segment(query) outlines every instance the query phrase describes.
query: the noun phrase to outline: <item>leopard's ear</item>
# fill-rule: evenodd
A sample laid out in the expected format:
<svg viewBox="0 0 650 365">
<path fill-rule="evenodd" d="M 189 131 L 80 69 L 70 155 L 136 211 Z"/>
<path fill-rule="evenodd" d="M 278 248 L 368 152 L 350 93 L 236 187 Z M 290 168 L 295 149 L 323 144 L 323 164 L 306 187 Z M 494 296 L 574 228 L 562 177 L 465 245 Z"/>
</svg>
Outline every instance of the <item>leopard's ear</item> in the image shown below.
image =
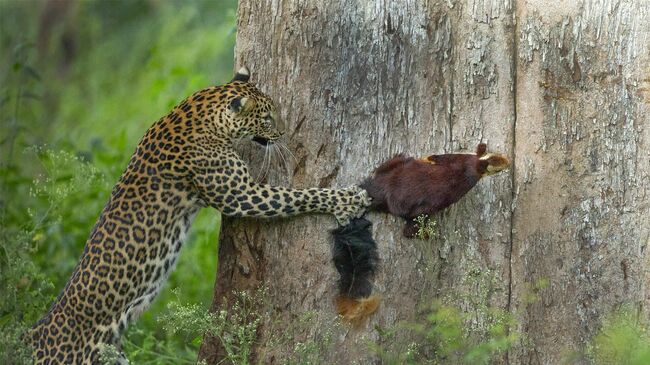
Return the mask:
<svg viewBox="0 0 650 365">
<path fill-rule="evenodd" d="M 253 99 L 246 97 L 237 97 L 230 102 L 229 107 L 230 112 L 236 114 L 240 115 L 244 115 L 254 108 L 255 102 Z"/>
<path fill-rule="evenodd" d="M 238 81 L 248 82 L 250 77 L 250 73 L 249 69 L 245 66 L 242 66 L 236 73 L 231 81 L 231 82 Z"/>
</svg>

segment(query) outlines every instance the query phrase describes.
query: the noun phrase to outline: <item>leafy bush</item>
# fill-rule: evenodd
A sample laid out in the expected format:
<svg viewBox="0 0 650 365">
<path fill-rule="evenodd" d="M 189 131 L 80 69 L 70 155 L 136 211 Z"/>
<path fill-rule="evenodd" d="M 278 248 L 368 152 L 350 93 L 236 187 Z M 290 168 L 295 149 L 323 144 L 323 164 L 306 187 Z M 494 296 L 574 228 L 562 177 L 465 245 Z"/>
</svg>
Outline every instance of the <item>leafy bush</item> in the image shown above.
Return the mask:
<svg viewBox="0 0 650 365">
<path fill-rule="evenodd" d="M 510 330 L 516 328 L 514 318 L 506 312 L 496 308 L 491 308 L 492 319 L 488 322 L 487 333 L 479 335 L 475 332 L 469 330 L 468 321 L 472 319 L 472 315 L 463 312 L 457 307 L 439 302 L 434 302 L 426 311 L 421 321 L 403 323 L 392 329 L 376 328 L 380 336 L 380 342 L 370 344 L 371 348 L 378 354 L 384 364 L 427 364 L 431 363 L 466 364 L 488 364 L 497 359 L 520 340 L 520 334 Z M 407 343 L 403 342 L 408 339 Z"/>
<path fill-rule="evenodd" d="M 235 364 L 248 365 L 257 336 L 257 330 L 264 316 L 259 310 L 266 297 L 266 290 L 263 288 L 253 293 L 242 291 L 233 292 L 234 302 L 227 306 L 225 304 L 217 313 L 207 313 L 205 309 L 195 304 L 183 304 L 180 290 L 175 291 L 177 298 L 168 304 L 169 311 L 160 319 L 164 324 L 165 329 L 175 334 L 184 334 L 191 342 L 199 344 L 205 334 L 218 338 L 225 351 L 225 361 Z M 190 359 L 189 363 L 197 362 L 195 357 Z M 181 363 L 180 359 L 175 359 L 174 363 Z"/>
<path fill-rule="evenodd" d="M 41 1 L 0 2 L 0 239 L 0 363 L 27 363 L 29 351 L 19 337 L 44 314 L 69 277 L 83 249 L 83 245 L 108 197 L 112 186 L 123 170 L 139 139 L 150 125 L 184 97 L 203 87 L 229 80 L 232 71 L 236 1 L 197 1 L 190 5 L 174 2 L 133 1 L 93 1 L 75 2 L 75 8 L 56 22 L 46 47 L 41 47 L 39 36 L 45 3 Z M 216 245 L 219 223 L 217 211 L 205 210 L 197 216 L 176 270 L 170 277 L 168 287 L 184 287 L 183 298 L 206 308 L 211 298 L 216 265 Z M 127 334 L 124 348 L 134 352 L 137 363 L 170 363 L 159 353 L 178 354 L 178 358 L 195 360 L 198 345 L 163 329 L 157 318 L 173 295 L 165 289 L 152 307 Z M 75 51 L 70 59 L 65 57 L 62 40 L 66 32 L 74 35 Z M 156 353 L 140 351 L 153 343 L 160 351 Z"/>
<path fill-rule="evenodd" d="M 650 364 L 650 333 L 648 330 L 649 323 L 647 319 L 644 321 L 638 312 L 628 308 L 625 308 L 611 313 L 609 317 L 605 319 L 603 327 L 599 333 L 593 338 L 587 349 L 587 353 L 595 363 L 599 365 L 616 364 L 639 365 Z"/>
</svg>

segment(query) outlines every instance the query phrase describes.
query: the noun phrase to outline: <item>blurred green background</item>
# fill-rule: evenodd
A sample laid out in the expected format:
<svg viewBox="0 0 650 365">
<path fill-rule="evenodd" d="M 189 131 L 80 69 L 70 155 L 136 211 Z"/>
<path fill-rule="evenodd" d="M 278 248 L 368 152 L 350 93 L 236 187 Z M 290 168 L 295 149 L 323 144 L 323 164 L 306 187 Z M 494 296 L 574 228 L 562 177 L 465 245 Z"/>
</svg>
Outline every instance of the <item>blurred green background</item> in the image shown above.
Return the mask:
<svg viewBox="0 0 650 365">
<path fill-rule="evenodd" d="M 198 89 L 227 81 L 232 77 L 237 4 L 235 0 L 185 1 L 138 0 L 112 1 L 34 1 L 0 0 L 0 241 L 0 363 L 20 362 L 19 333 L 45 313 L 66 282 L 82 252 L 85 240 L 143 132 L 182 99 Z M 129 331 L 124 344 L 129 359 L 134 363 L 195 363 L 201 337 L 186 338 L 168 333 L 157 319 L 166 312 L 170 302 L 198 303 L 207 308 L 211 300 L 216 267 L 219 214 L 205 208 L 196 220 L 176 270 L 158 300 Z"/>
</svg>

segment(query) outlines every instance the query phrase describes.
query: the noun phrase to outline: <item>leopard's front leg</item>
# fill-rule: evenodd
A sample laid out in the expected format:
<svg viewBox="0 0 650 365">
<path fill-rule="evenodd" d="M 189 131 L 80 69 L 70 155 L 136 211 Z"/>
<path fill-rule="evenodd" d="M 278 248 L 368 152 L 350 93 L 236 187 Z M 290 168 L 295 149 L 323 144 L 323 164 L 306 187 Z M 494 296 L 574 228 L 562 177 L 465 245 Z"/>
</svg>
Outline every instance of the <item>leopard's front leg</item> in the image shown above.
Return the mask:
<svg viewBox="0 0 650 365">
<path fill-rule="evenodd" d="M 361 216 L 370 204 L 370 199 L 366 191 L 357 186 L 338 189 L 321 189 L 317 188 L 299 189 L 293 189 L 256 183 L 252 181 L 245 163 L 233 155 L 228 157 L 237 159 L 226 163 L 213 164 L 209 167 L 194 168 L 193 175 L 194 184 L 197 188 L 200 197 L 206 204 L 219 210 L 227 216 L 244 217 L 285 217 L 305 213 L 325 213 L 334 215 L 340 225 L 345 225 L 353 218 Z"/>
</svg>

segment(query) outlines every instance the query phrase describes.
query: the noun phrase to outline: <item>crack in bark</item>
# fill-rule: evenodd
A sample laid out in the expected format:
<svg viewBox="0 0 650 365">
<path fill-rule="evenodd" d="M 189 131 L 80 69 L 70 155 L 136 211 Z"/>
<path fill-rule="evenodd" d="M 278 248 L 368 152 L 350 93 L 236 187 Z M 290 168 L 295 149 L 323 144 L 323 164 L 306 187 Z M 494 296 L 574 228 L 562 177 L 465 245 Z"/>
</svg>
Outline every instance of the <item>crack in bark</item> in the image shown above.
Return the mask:
<svg viewBox="0 0 650 365">
<path fill-rule="evenodd" d="M 451 152 L 453 149 L 453 120 L 454 98 L 454 85 L 456 73 L 455 74 L 455 70 L 452 74 L 451 78 L 449 94 L 449 110 L 448 114 L 449 130 L 449 145 L 448 147 Z"/>
<path fill-rule="evenodd" d="M 518 98 L 517 89 L 517 66 L 518 44 L 519 22 L 515 20 L 513 26 L 512 35 L 511 52 L 512 94 L 513 111 L 512 138 L 511 144 L 512 148 L 511 169 L 511 199 L 510 204 L 511 208 L 510 217 L 510 226 L 508 260 L 508 292 L 507 305 L 506 310 L 512 316 L 512 304 L 513 284 L 512 271 L 513 273 L 512 260 L 514 241 L 514 235 L 515 215 L 516 205 L 514 204 L 516 197 L 516 139 L 517 113 L 517 102 Z M 507 349 L 505 356 L 505 364 L 509 365 L 511 349 Z M 517 8 L 517 2 L 514 0 L 512 10 L 516 20 Z M 508 328 L 508 334 L 510 334 L 510 328 Z"/>
</svg>

